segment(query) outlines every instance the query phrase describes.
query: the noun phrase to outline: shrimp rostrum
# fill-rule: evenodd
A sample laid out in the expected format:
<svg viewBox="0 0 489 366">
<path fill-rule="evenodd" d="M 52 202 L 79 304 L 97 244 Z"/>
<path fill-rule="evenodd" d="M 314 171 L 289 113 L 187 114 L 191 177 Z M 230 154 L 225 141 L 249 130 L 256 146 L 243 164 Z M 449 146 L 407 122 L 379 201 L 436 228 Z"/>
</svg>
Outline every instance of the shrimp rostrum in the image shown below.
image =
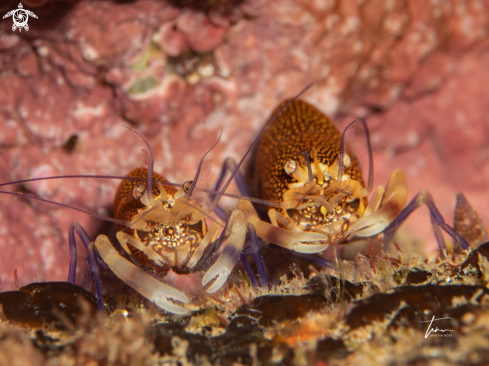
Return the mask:
<svg viewBox="0 0 489 366">
<path fill-rule="evenodd" d="M 71 258 L 68 281 L 74 284 L 75 278 L 77 253 L 75 238 L 76 232 L 88 250 L 89 266 L 93 273 L 99 308 L 103 309 L 97 256 L 123 281 L 143 296 L 161 308 L 175 314 L 185 314 L 189 311 L 177 302 L 188 304 L 189 300 L 186 294 L 160 281 L 170 268 L 179 273 L 188 273 L 196 271 L 206 271 L 203 281 L 205 285 L 210 284 L 206 292 L 213 293 L 220 289 L 226 281 L 240 255 L 246 235 L 246 222 L 244 214 L 238 210 L 233 212 L 225 225 L 219 220 L 214 220 L 209 229 L 205 219 L 209 217 L 210 211 L 204 209 L 190 199 L 202 165 L 200 164 L 195 179 L 182 185 L 172 184 L 152 170 L 153 162 L 151 149 L 144 139 L 134 130 L 142 138 L 150 151 L 150 160 L 147 169 L 142 168 L 134 170 L 126 177 L 96 176 L 64 176 L 71 178 L 102 178 L 123 179 L 116 194 L 114 206 L 114 218 L 104 217 L 84 210 L 36 197 L 13 192 L 0 191 L 3 193 L 25 197 L 75 209 L 118 225 L 117 240 L 128 256 L 122 257 L 105 235 L 99 235 L 93 242 L 78 222 L 73 222 L 69 229 L 69 239 Z M 0 185 L 22 183 L 31 180 L 24 180 Z M 36 180 L 60 178 L 61 177 L 37 178 Z M 222 245 L 222 251 L 217 252 Z"/>
<path fill-rule="evenodd" d="M 364 182 L 356 157 L 346 147 L 345 136 L 352 123 L 341 134 L 330 120 L 317 109 L 304 101 L 295 99 L 283 103 L 276 109 L 257 143 L 254 160 L 251 164 L 252 172 L 249 182 L 253 196 L 280 204 L 267 210 L 268 222 L 263 220 L 249 201 L 239 201 L 239 207 L 245 214 L 248 222 L 254 226 L 259 237 L 279 246 L 300 253 L 319 253 L 329 246 L 348 242 L 356 238 L 370 237 L 381 234 L 385 245 L 390 242 L 396 229 L 412 211 L 424 204 L 429 208 L 431 219 L 442 257 L 446 249 L 440 228 L 446 232 L 464 249 L 468 248 L 466 241 L 451 227 L 446 224 L 427 191 L 422 191 L 406 206 L 408 192 L 405 174 L 399 168 L 393 172 L 385 187 L 379 186 L 368 199 L 373 186 L 373 162 L 367 126 L 361 118 L 366 134 L 369 157 L 369 173 L 368 184 Z"/>
</svg>

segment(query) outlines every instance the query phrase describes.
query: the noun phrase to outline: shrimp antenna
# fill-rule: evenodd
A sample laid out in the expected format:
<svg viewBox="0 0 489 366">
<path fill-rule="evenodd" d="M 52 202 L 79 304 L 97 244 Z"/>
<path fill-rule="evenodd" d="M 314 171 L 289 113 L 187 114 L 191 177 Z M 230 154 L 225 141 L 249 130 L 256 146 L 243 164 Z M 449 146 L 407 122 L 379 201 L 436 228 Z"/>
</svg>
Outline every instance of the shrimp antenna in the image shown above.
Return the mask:
<svg viewBox="0 0 489 366">
<path fill-rule="evenodd" d="M 315 187 L 315 184 L 313 184 L 313 176 L 309 154 L 308 155 L 307 151 L 303 150 L 303 151 L 297 154 L 296 157 L 302 154 L 305 156 L 308 172 L 308 183 L 312 185 L 311 186 L 305 194 L 303 195 L 294 208 L 294 210 L 298 208 L 306 196 L 310 194 Z"/>
<path fill-rule="evenodd" d="M 2 193 L 20 197 L 25 198 L 36 200 L 43 202 L 52 204 L 71 209 L 87 214 L 95 218 L 114 223 L 123 226 L 130 227 L 131 222 L 129 222 L 112 218 L 101 215 L 79 208 L 61 203 L 29 195 L 26 195 L 18 192 L 0 191 Z"/>
<path fill-rule="evenodd" d="M 368 128 L 364 119 L 360 117 L 356 117 L 362 124 L 364 128 L 366 137 L 366 142 L 368 151 L 369 161 L 369 171 L 368 176 L 367 191 L 371 193 L 373 186 L 373 156 L 372 149 L 370 141 L 370 136 Z M 345 144 L 347 130 L 358 120 L 355 120 L 349 124 L 344 130 L 342 134 L 340 146 L 339 165 L 338 181 L 340 182 L 343 174 L 344 168 L 344 157 L 346 150 L 346 142 Z"/>
<path fill-rule="evenodd" d="M 268 127 L 283 110 L 284 110 L 292 103 L 309 89 L 310 89 L 313 84 L 312 82 L 297 95 L 286 103 L 283 107 L 278 110 L 269 120 L 265 126 L 258 135 L 245 153 L 242 159 L 238 163 L 232 172 L 226 183 L 216 196 L 213 202 L 209 208 L 209 211 L 212 212 L 225 192 L 242 164 L 257 143 Z"/>
<path fill-rule="evenodd" d="M 154 163 L 153 154 L 151 148 L 148 143 L 140 133 L 134 129 L 124 125 L 122 126 L 132 131 L 140 137 L 146 145 L 149 151 L 149 158 L 147 172 L 147 189 L 148 195 L 147 195 L 151 206 L 155 205 L 154 204 L 153 194 L 153 169 Z"/>
<path fill-rule="evenodd" d="M 86 178 L 109 179 L 114 179 L 121 180 L 136 181 L 141 182 L 142 180 L 140 178 L 121 176 L 95 175 L 64 175 L 60 176 L 42 177 L 36 178 L 32 178 L 3 183 L 0 183 L 0 187 L 3 186 L 19 184 L 36 181 L 56 179 L 63 178 Z"/>
<path fill-rule="evenodd" d="M 349 124 L 343 131 L 340 144 L 339 164 L 338 175 L 338 182 L 342 182 L 342 177 L 344 170 L 344 158 L 346 151 L 346 144 L 345 142 L 348 130 L 356 121 L 355 119 L 354 121 Z"/>
<path fill-rule="evenodd" d="M 282 207 L 280 203 L 278 202 L 271 201 L 242 195 L 229 193 L 223 193 L 223 196 L 238 199 L 240 199 L 267 206 L 273 207 L 280 208 Z M 219 192 L 213 190 L 197 187 L 196 186 L 196 190 L 197 190 L 214 195 L 218 194 Z"/>
<path fill-rule="evenodd" d="M 202 214 L 207 218 L 214 222 L 216 222 L 219 226 L 223 227 L 223 226 L 220 220 L 217 220 L 210 216 L 210 213 L 207 212 L 203 209 L 187 201 L 183 200 L 182 203 L 190 207 L 191 207 Z"/>
<path fill-rule="evenodd" d="M 61 176 L 43 177 L 26 179 L 3 183 L 0 183 L 0 187 L 10 185 L 21 184 L 36 181 L 49 180 L 63 178 L 84 178 L 107 179 L 127 180 L 128 181 L 141 182 L 142 184 L 145 180 L 140 178 L 123 176 L 94 175 L 63 175 Z M 241 199 L 260 204 L 273 207 L 281 207 L 279 203 L 271 201 L 250 197 L 229 193 L 222 194 L 227 197 Z M 179 188 L 184 185 L 179 183 L 174 183 L 166 181 L 161 181 L 157 179 L 155 181 L 160 183 L 165 186 L 175 187 Z M 195 187 L 196 190 L 212 194 L 216 194 L 219 192 L 212 190 L 199 187 Z M 37 197 L 28 195 L 22 194 L 22 198 L 23 197 L 27 198 L 34 197 L 35 200 Z M 4 193 L 6 191 L 0 191 L 0 193 Z M 51 203 L 51 201 L 47 201 L 45 202 Z M 73 208 L 70 205 L 69 208 Z"/>
<path fill-rule="evenodd" d="M 61 203 L 38 197 L 17 192 L 0 191 L 0 193 L 31 199 L 78 211 L 98 219 L 124 226 L 129 228 L 135 223 L 108 217 L 91 212 L 87 210 Z M 280 207 L 276 202 L 262 200 L 249 197 L 234 195 L 225 193 L 226 197 L 228 195 L 232 197 L 247 200 L 265 205 L 271 205 L 275 207 Z M 220 227 L 224 226 L 217 220 L 210 216 L 210 214 L 190 202 L 183 201 L 183 203 L 193 208 L 203 214 L 209 219 L 218 223 Z M 46 177 L 44 178 L 38 178 L 28 179 L 21 181 L 16 182 L 27 182 L 37 180 L 60 178 L 58 177 Z M 219 193 L 211 190 L 203 189 L 201 190 L 208 193 Z M 1 183 L 0 186 L 17 183 L 15 182 Z M 131 178 L 130 181 L 142 181 L 141 179 L 135 178 Z M 93 178 L 98 176 L 87 176 Z M 73 177 L 72 175 L 67 177 Z M 113 176 L 107 176 L 111 178 Z"/>
<path fill-rule="evenodd" d="M 190 197 L 193 191 L 194 190 L 200 175 L 204 161 L 205 157 L 211 152 L 213 148 L 217 145 L 221 138 L 222 134 L 222 130 L 221 130 L 218 138 L 214 145 L 204 154 L 200 162 L 195 176 L 188 193 L 188 199 L 190 199 Z"/>
</svg>

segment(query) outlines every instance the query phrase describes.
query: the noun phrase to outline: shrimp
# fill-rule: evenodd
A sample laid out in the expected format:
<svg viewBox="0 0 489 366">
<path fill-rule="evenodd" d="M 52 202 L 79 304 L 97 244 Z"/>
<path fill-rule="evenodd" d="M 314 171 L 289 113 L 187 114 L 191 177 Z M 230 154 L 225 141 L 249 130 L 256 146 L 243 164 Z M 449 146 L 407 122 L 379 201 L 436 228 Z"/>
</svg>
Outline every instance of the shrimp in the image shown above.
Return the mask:
<svg viewBox="0 0 489 366">
<path fill-rule="evenodd" d="M 446 224 L 427 191 L 422 191 L 407 205 L 408 188 L 404 173 L 398 168 L 392 173 L 386 187 L 379 186 L 368 199 L 373 187 L 373 162 L 367 126 L 362 119 L 366 134 L 369 153 L 369 178 L 365 185 L 355 154 L 346 149 L 345 136 L 352 123 L 341 134 L 328 118 L 310 104 L 296 98 L 284 102 L 273 112 L 272 116 L 252 146 L 256 145 L 256 154 L 252 165 L 254 172 L 248 180 L 251 184 L 253 196 L 271 203 L 267 211 L 269 222 L 263 221 L 250 201 L 240 200 L 238 207 L 245 213 L 247 222 L 255 228 L 257 236 L 269 242 L 296 253 L 312 254 L 321 252 L 330 246 L 349 242 L 356 238 L 383 236 L 384 245 L 390 242 L 398 226 L 417 208 L 424 204 L 429 208 L 434 231 L 442 255 L 446 249 L 440 229 L 444 230 L 465 250 L 469 245 L 453 228 Z"/>
<path fill-rule="evenodd" d="M 211 211 L 204 209 L 190 199 L 202 167 L 202 160 L 197 171 L 195 179 L 182 185 L 172 184 L 160 175 L 153 172 L 153 158 L 150 146 L 138 132 L 134 130 L 143 140 L 150 152 L 148 169 L 135 169 L 126 177 L 103 177 L 108 178 L 123 179 L 117 191 L 114 206 L 115 218 L 106 217 L 80 209 L 40 198 L 14 192 L 0 191 L 2 193 L 38 200 L 77 210 L 118 225 L 117 239 L 127 255 L 122 257 L 105 235 L 100 235 L 92 242 L 85 230 L 76 221 L 71 224 L 69 230 L 69 239 L 71 258 L 68 281 L 74 284 L 77 258 L 75 236 L 76 232 L 88 250 L 89 265 L 94 277 L 98 306 L 103 309 L 102 295 L 97 257 L 101 258 L 115 275 L 146 298 L 161 308 L 175 314 L 185 314 L 189 311 L 178 303 L 188 304 L 189 300 L 186 294 L 158 280 L 172 268 L 179 272 L 205 271 L 203 285 L 209 285 L 206 292 L 213 293 L 219 290 L 225 283 L 239 257 L 245 240 L 246 226 L 244 214 L 238 210 L 234 211 L 224 226 L 220 220 L 214 220 L 213 224 L 208 228 L 205 218 L 209 218 Z M 34 180 L 52 179 L 57 177 L 47 177 L 0 184 L 0 186 L 21 183 Z M 100 176 L 70 176 L 70 178 L 100 178 Z M 221 248 L 220 254 L 215 253 Z"/>
</svg>

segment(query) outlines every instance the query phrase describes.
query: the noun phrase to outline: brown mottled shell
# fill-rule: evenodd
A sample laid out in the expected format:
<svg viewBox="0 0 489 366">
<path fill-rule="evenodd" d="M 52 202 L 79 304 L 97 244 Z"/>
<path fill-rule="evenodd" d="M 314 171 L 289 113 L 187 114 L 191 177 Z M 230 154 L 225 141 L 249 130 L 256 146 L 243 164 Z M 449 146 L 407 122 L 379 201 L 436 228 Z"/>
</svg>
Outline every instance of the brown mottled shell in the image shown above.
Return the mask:
<svg viewBox="0 0 489 366">
<path fill-rule="evenodd" d="M 147 168 L 137 168 L 130 172 L 127 177 L 143 179 L 143 182 L 131 181 L 123 180 L 119 186 L 114 201 L 114 217 L 119 220 L 132 221 L 132 218 L 137 214 L 139 209 L 144 209 L 145 207 L 141 202 L 134 197 L 133 192 L 134 188 L 139 185 L 142 185 L 147 188 L 146 178 L 147 179 Z M 169 182 L 167 180 L 157 173 L 153 172 L 153 177 L 154 181 Z M 165 190 L 169 195 L 173 195 L 176 191 L 176 189 L 170 186 L 165 186 Z M 157 197 L 160 193 L 156 183 L 153 186 L 153 196 Z M 119 226 L 118 231 L 125 228 Z"/>
<path fill-rule="evenodd" d="M 287 107 L 272 123 L 264 133 L 258 144 L 255 161 L 255 170 L 253 186 L 257 195 L 264 199 L 281 202 L 288 185 L 295 180 L 290 176 L 284 171 L 284 164 L 290 160 L 299 160 L 297 155 L 303 151 L 310 153 L 312 148 L 316 148 L 319 161 L 327 165 L 332 165 L 339 155 L 340 151 L 341 134 L 329 119 L 316 108 L 310 104 L 301 100 L 296 100 Z M 343 171 L 353 179 L 364 184 L 359 166 L 356 157 L 349 151 L 348 153 L 351 159 L 351 165 Z M 289 101 L 283 101 L 271 115 L 273 115 Z"/>
</svg>

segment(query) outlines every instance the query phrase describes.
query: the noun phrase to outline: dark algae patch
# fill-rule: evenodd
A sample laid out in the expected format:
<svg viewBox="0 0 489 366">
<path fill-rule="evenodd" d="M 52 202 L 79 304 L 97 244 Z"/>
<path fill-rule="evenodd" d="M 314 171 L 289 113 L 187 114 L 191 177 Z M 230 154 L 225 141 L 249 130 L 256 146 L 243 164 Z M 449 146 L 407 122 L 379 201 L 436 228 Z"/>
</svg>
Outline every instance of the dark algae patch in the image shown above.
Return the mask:
<svg viewBox="0 0 489 366">
<path fill-rule="evenodd" d="M 41 358 L 47 364 L 184 365 L 345 365 L 367 364 L 398 365 L 442 364 L 459 365 L 482 365 L 488 362 L 489 332 L 489 291 L 486 286 L 488 243 L 471 252 L 455 254 L 444 260 L 426 261 L 416 255 L 398 253 L 397 258 L 382 256 L 373 258 L 360 256 L 353 262 L 344 261 L 342 271 L 325 270 L 306 279 L 296 271 L 293 277 L 284 276 L 281 283 L 273 285 L 268 293 L 257 293 L 248 282 L 239 281 L 211 297 L 207 296 L 185 316 L 170 315 L 147 302 L 136 301 L 131 294 L 105 297 L 113 302 L 102 313 L 98 311 L 95 297 L 83 288 L 62 282 L 33 283 L 16 291 L 0 293 L 1 316 L 0 331 L 0 358 L 6 360 L 17 358 L 30 365 Z M 380 356 L 384 362 L 370 362 Z M 26 350 L 19 354 L 18 349 Z"/>
</svg>

